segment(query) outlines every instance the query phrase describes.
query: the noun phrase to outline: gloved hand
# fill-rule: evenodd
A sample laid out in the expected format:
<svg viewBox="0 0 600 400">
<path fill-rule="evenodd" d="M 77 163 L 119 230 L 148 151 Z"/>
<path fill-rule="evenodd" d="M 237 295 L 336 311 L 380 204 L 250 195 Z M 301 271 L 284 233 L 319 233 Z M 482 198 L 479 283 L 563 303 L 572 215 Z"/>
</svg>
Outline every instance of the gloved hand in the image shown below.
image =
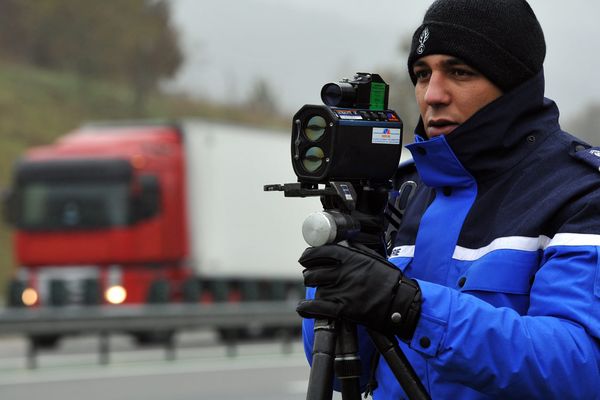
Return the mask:
<svg viewBox="0 0 600 400">
<path fill-rule="evenodd" d="M 416 327 L 421 310 L 421 292 L 417 283 L 404 277 L 401 271 L 381 257 L 362 250 L 335 245 L 307 248 L 299 260 L 300 264 L 306 268 L 303 273 L 305 286 L 317 288 L 315 299 L 302 301 L 297 308 L 298 315 L 307 318 L 321 318 L 346 319 L 388 335 L 395 335 L 405 340 L 410 340 Z"/>
</svg>

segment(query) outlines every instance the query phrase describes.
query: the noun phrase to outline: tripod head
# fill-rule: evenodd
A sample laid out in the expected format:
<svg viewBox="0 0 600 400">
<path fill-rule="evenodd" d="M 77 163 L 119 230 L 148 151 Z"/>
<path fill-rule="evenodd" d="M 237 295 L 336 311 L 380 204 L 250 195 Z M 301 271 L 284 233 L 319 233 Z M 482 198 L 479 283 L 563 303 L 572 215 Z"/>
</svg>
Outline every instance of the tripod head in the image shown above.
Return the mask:
<svg viewBox="0 0 600 400">
<path fill-rule="evenodd" d="M 293 183 L 268 185 L 263 186 L 265 191 L 283 191 L 285 197 L 308 197 L 319 196 L 324 207 L 324 211 L 314 212 L 305 219 L 302 226 L 302 233 L 305 240 L 310 246 L 318 246 L 350 239 L 360 232 L 360 223 L 351 216 L 351 212 L 356 209 L 357 199 L 356 190 L 351 182 L 330 182 L 321 188 L 314 184 Z"/>
</svg>

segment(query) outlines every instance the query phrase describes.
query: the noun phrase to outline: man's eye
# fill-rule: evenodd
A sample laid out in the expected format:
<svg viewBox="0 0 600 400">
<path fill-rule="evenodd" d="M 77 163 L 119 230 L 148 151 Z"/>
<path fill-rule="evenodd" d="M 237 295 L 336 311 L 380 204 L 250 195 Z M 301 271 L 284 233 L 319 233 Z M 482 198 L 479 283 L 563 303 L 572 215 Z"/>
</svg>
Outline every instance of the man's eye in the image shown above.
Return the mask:
<svg viewBox="0 0 600 400">
<path fill-rule="evenodd" d="M 467 69 L 460 68 L 456 68 L 452 70 L 451 73 L 456 76 L 463 77 L 474 76 L 475 74 L 475 72 Z"/>
<path fill-rule="evenodd" d="M 429 77 L 430 73 L 430 71 L 426 70 L 418 70 L 413 72 L 417 80 L 421 80 L 426 79 Z"/>
</svg>

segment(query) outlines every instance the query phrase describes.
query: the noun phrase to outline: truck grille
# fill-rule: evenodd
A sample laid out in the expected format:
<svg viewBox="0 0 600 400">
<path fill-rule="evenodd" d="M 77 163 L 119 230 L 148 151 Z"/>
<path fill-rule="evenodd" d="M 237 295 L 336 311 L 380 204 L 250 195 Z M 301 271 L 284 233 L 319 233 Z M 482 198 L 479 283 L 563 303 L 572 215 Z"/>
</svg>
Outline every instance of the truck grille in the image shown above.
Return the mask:
<svg viewBox="0 0 600 400">
<path fill-rule="evenodd" d="M 91 282 L 98 282 L 99 276 L 99 268 L 96 266 L 79 266 L 75 267 L 46 267 L 38 271 L 38 289 L 40 297 L 40 304 L 43 306 L 55 306 L 78 305 L 89 304 L 90 294 L 89 292 L 92 287 Z"/>
</svg>

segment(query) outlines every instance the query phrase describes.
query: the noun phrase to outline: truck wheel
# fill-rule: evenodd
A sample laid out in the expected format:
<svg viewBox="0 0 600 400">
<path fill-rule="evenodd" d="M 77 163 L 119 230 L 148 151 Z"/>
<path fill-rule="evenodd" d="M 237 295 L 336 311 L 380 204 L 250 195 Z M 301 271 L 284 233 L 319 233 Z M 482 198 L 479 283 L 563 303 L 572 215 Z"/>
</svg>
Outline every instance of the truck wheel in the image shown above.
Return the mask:
<svg viewBox="0 0 600 400">
<path fill-rule="evenodd" d="M 60 335 L 46 334 L 39 335 L 33 335 L 29 337 L 29 338 L 32 343 L 36 348 L 45 349 L 55 349 L 58 345 L 60 339 Z"/>
<path fill-rule="evenodd" d="M 220 341 L 224 343 L 229 343 L 248 339 L 251 337 L 250 333 L 247 329 L 243 328 L 220 328 L 216 330 Z"/>
<path fill-rule="evenodd" d="M 137 345 L 141 346 L 160 345 L 164 345 L 170 343 L 174 338 L 174 331 L 170 330 L 160 331 L 136 332 L 131 333 Z"/>
</svg>

